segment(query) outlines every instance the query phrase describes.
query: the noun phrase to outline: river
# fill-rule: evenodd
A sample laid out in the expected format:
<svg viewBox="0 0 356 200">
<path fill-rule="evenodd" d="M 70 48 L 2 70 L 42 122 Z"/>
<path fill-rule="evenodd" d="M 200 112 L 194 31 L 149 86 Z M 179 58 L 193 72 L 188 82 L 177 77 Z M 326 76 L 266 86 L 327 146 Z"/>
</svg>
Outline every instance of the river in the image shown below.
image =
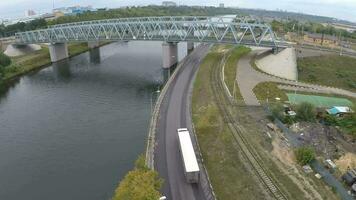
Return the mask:
<svg viewBox="0 0 356 200">
<path fill-rule="evenodd" d="M 100 48 L 96 56 L 90 58 L 89 53 L 82 54 L 23 77 L 0 96 L 0 200 L 17 200 L 21 199 L 40 200 L 106 200 L 111 198 L 118 183 L 128 170 L 132 169 L 135 160 L 139 154 L 144 153 L 149 122 L 150 118 L 151 100 L 156 98 L 155 90 L 164 82 L 164 72 L 161 67 L 162 57 L 161 42 L 131 42 L 127 43 L 114 43 Z M 185 43 L 179 43 L 179 59 L 185 56 L 186 48 Z"/>
</svg>

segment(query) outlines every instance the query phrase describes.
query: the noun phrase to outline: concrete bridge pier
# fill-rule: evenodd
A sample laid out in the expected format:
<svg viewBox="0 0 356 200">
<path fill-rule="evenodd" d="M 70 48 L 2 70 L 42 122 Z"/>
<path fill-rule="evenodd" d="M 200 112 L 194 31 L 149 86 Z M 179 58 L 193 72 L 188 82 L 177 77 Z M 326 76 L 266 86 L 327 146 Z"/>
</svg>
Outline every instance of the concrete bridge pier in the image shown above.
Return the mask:
<svg viewBox="0 0 356 200">
<path fill-rule="evenodd" d="M 100 46 L 99 41 L 89 41 L 88 44 L 88 48 L 91 49 L 98 48 Z"/>
<path fill-rule="evenodd" d="M 178 59 L 178 52 L 177 43 L 175 42 L 164 42 L 162 45 L 162 49 L 163 57 L 162 55 L 163 63 L 163 68 L 169 68 L 177 63 Z"/>
<path fill-rule="evenodd" d="M 52 62 L 57 62 L 61 60 L 65 59 L 69 57 L 67 43 L 53 43 L 49 45 L 49 50 L 51 61 Z"/>
</svg>

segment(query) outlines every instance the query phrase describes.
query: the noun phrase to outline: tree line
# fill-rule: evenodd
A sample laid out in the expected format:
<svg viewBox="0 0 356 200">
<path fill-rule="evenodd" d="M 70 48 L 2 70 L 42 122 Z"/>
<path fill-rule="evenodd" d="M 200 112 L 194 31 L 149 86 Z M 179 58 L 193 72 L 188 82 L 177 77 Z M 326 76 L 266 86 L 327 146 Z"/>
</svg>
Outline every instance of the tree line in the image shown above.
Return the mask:
<svg viewBox="0 0 356 200">
<path fill-rule="evenodd" d="M 160 6 L 145 6 L 143 7 L 132 7 L 112 9 L 108 10 L 88 11 L 77 15 L 60 17 L 56 19 L 48 21 L 44 19 L 38 19 L 25 23 L 26 22 L 21 22 L 8 26 L 0 25 L 0 37 L 4 37 L 13 35 L 17 32 L 25 31 L 43 28 L 53 25 L 73 22 L 106 19 L 132 17 L 155 16 L 167 16 L 171 15 L 180 16 L 186 15 L 187 16 L 207 16 L 222 15 L 235 14 L 240 17 L 249 15 L 253 15 L 253 11 L 248 9 L 230 8 L 205 7 L 193 6 L 166 7 Z M 278 33 L 294 32 L 301 31 L 313 33 L 320 33 L 330 35 L 340 36 L 342 37 L 356 39 L 356 32 L 351 33 L 341 29 L 338 29 L 330 25 L 325 26 L 321 23 L 310 21 L 299 21 L 295 19 L 289 18 L 285 21 L 277 20 L 272 21 L 271 25 L 274 31 Z M 261 11 L 255 11 L 259 17 L 263 17 L 263 12 L 268 16 L 269 11 L 259 10 Z M 293 13 L 283 13 L 286 15 L 288 14 L 293 15 Z"/>
<path fill-rule="evenodd" d="M 15 24 L 6 26 L 0 24 L 0 37 L 6 37 L 14 35 L 17 32 L 33 30 L 47 27 L 53 25 L 74 22 L 85 21 L 105 19 L 120 18 L 132 17 L 155 16 L 171 16 L 169 15 L 182 16 L 184 15 L 189 16 L 203 16 L 222 15 L 226 14 L 237 13 L 236 9 L 228 8 L 202 7 L 196 7 L 184 6 L 174 7 L 152 6 L 146 6 L 144 7 L 132 7 L 112 9 L 108 10 L 88 11 L 80 14 L 69 16 L 63 16 L 56 19 L 47 21 L 44 19 L 37 19 L 26 23 L 24 22 L 19 22 Z"/>
</svg>

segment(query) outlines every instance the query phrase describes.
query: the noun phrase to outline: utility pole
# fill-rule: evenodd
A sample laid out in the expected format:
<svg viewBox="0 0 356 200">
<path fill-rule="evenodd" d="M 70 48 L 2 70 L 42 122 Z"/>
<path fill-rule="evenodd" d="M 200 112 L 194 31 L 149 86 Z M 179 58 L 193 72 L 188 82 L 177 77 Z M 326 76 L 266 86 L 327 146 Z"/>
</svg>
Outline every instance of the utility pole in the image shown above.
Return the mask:
<svg viewBox="0 0 356 200">
<path fill-rule="evenodd" d="M 340 56 L 342 56 L 342 52 L 343 48 L 341 37 L 341 30 L 339 33 L 339 38 L 340 52 Z"/>
</svg>

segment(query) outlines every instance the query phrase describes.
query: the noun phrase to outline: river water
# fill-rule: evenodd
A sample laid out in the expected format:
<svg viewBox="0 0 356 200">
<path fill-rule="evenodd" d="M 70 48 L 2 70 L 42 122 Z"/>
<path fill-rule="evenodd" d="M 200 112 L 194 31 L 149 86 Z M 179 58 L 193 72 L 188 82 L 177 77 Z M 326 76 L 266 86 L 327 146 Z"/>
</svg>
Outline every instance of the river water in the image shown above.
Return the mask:
<svg viewBox="0 0 356 200">
<path fill-rule="evenodd" d="M 115 188 L 126 172 L 132 168 L 135 160 L 145 149 L 147 133 L 150 118 L 151 100 L 156 98 L 155 90 L 164 82 L 164 72 L 162 68 L 162 51 L 160 42 L 130 42 L 128 43 L 115 43 L 102 47 L 90 57 L 89 53 L 85 53 L 21 78 L 18 82 L 1 95 L 0 100 L 0 200 L 17 200 L 21 199 L 38 200 L 107 200 L 112 196 Z M 184 57 L 186 50 L 182 42 L 179 46 L 179 58 Z"/>
</svg>

